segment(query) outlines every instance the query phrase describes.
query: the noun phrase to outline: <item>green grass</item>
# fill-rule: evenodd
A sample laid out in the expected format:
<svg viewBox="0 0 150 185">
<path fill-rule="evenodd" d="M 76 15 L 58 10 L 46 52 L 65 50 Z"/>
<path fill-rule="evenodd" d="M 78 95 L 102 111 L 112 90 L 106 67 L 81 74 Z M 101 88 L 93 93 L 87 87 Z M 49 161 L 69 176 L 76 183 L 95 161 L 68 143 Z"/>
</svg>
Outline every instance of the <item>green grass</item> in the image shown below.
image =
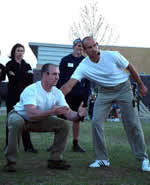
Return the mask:
<svg viewBox="0 0 150 185">
<path fill-rule="evenodd" d="M 86 153 L 74 153 L 71 151 L 72 143 L 72 131 L 70 134 L 66 151 L 64 154 L 64 159 L 68 161 L 72 166 L 72 168 L 66 171 L 60 170 L 53 170 L 47 169 L 47 161 L 49 157 L 49 154 L 46 150 L 48 146 L 52 144 L 53 140 L 53 133 L 32 133 L 32 141 L 35 147 L 39 150 L 39 154 L 26 153 L 23 151 L 23 147 L 21 146 L 17 165 L 18 173 L 8 173 L 3 171 L 3 165 L 5 164 L 5 160 L 3 152 L 5 137 L 5 117 L 1 115 L 0 122 L 0 185 L 150 185 L 150 173 L 141 172 L 141 163 L 135 159 L 135 157 L 132 153 L 126 137 L 121 123 L 105 123 L 105 134 L 108 151 L 111 164 L 110 168 L 105 168 L 91 169 L 87 167 L 94 160 L 94 156 L 92 143 L 91 126 L 91 121 L 81 123 L 80 138 L 80 144 L 86 149 Z M 148 153 L 150 153 L 150 127 L 149 123 L 143 123 L 143 127 L 148 150 Z"/>
</svg>

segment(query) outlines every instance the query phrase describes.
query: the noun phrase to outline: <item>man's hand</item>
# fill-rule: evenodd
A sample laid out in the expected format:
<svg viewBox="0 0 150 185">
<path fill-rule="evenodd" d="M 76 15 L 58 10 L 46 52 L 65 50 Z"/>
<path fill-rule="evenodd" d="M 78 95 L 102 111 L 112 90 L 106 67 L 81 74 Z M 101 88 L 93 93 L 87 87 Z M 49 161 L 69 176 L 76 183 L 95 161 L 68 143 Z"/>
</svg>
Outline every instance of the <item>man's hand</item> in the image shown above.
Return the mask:
<svg viewBox="0 0 150 185">
<path fill-rule="evenodd" d="M 83 103 L 84 104 L 82 101 L 78 109 L 78 113 L 77 113 L 79 117 L 83 117 L 86 116 L 87 111 L 87 107 L 83 107 Z"/>
<path fill-rule="evenodd" d="M 140 95 L 143 96 L 145 96 L 147 92 L 148 91 L 146 86 L 144 85 L 140 85 L 142 86 L 139 86 Z"/>
<path fill-rule="evenodd" d="M 52 107 L 51 112 L 52 110 L 53 114 L 58 116 L 61 115 L 65 115 L 70 109 L 66 106 L 58 106 L 58 103 L 57 103 Z"/>
<path fill-rule="evenodd" d="M 13 71 L 9 71 L 8 73 L 13 76 L 15 76 L 14 72 Z"/>
<path fill-rule="evenodd" d="M 141 78 L 136 70 L 132 64 L 129 64 L 127 68 L 127 69 L 130 73 L 133 79 L 138 83 L 140 94 L 141 96 L 145 96 L 147 92 L 147 89 L 143 83 L 141 79 Z"/>
</svg>

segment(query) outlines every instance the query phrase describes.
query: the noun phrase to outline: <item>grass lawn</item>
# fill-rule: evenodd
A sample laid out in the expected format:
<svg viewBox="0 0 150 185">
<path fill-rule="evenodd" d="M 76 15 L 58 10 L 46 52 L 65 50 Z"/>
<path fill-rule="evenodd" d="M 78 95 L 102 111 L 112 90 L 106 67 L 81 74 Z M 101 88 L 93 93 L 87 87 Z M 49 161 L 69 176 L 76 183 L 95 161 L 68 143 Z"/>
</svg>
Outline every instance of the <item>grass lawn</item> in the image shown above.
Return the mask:
<svg viewBox="0 0 150 185">
<path fill-rule="evenodd" d="M 107 122 L 105 124 L 105 133 L 107 146 L 110 160 L 111 164 L 110 168 L 105 168 L 91 169 L 87 167 L 94 160 L 94 156 L 92 143 L 91 126 L 91 121 L 86 121 L 81 123 L 80 138 L 80 144 L 86 149 L 86 153 L 74 153 L 71 151 L 72 143 L 72 131 L 70 134 L 66 151 L 64 154 L 64 159 L 68 161 L 72 166 L 72 168 L 66 171 L 60 170 L 53 170 L 47 169 L 47 161 L 49 157 L 49 154 L 46 150 L 49 145 L 53 143 L 53 133 L 31 133 L 32 137 L 32 141 L 35 147 L 35 148 L 39 150 L 38 154 L 29 153 L 25 153 L 22 146 L 21 146 L 18 158 L 17 167 L 18 171 L 15 173 L 8 173 L 3 171 L 3 166 L 5 162 L 3 151 L 5 140 L 5 117 L 1 115 L 0 122 L 0 185 L 150 185 L 150 173 L 141 172 L 141 163 L 135 159 L 135 157 L 132 153 L 125 134 L 121 123 Z M 142 123 L 143 126 L 148 152 L 150 154 L 150 123 Z"/>
</svg>

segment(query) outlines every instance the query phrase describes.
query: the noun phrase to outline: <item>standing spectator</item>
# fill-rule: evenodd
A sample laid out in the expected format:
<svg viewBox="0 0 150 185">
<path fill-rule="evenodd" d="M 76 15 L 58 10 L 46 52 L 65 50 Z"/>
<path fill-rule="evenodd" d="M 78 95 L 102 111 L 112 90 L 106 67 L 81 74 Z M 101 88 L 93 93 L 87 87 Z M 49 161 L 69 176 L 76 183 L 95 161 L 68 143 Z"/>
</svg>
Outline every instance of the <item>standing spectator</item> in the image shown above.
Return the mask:
<svg viewBox="0 0 150 185">
<path fill-rule="evenodd" d="M 8 78 L 8 93 L 6 105 L 7 105 L 7 114 L 12 110 L 14 105 L 19 101 L 21 92 L 25 89 L 24 88 L 31 84 L 33 81 L 33 75 L 32 70 L 30 64 L 26 63 L 24 59 L 23 58 L 25 50 L 24 46 L 18 43 L 14 45 L 11 51 L 11 55 L 10 56 L 11 60 L 6 64 L 6 71 Z M 22 138 L 25 152 L 30 152 L 37 153 L 37 150 L 35 150 L 31 142 L 30 136 L 29 132 L 25 131 L 24 131 L 22 135 Z M 6 126 L 6 145 L 8 145 L 8 126 Z"/>
<path fill-rule="evenodd" d="M 60 88 L 63 84 L 67 82 L 77 67 L 84 58 L 84 57 L 82 54 L 83 50 L 81 41 L 80 39 L 76 39 L 73 43 L 73 53 L 70 54 L 62 58 L 59 69 L 60 69 L 60 76 L 57 87 Z M 66 97 L 66 100 L 72 110 L 77 111 L 79 106 L 83 100 L 84 103 L 84 106 L 87 106 L 87 103 L 90 92 L 90 83 L 88 80 L 84 79 L 81 82 L 77 83 L 75 87 L 72 90 Z M 76 120 L 78 121 L 73 121 L 72 132 L 73 130 L 73 145 L 72 150 L 75 152 L 85 152 L 85 150 L 80 146 L 78 142 L 80 126 L 80 121 Z"/>
<path fill-rule="evenodd" d="M 3 66 L 0 62 L 0 85 L 2 81 L 5 80 L 6 75 L 6 71 L 4 65 Z M 0 97 L 0 105 L 1 103 L 1 95 Z"/>
<path fill-rule="evenodd" d="M 118 113 L 118 109 L 119 109 L 118 105 L 115 103 L 113 103 L 112 108 L 109 114 L 107 121 L 118 122 L 120 121 Z"/>
<path fill-rule="evenodd" d="M 120 121 L 119 116 L 117 110 L 119 108 L 117 104 L 115 102 L 112 107 L 113 117 L 113 121 L 115 122 L 119 122 Z"/>
<path fill-rule="evenodd" d="M 110 164 L 107 151 L 105 146 L 104 127 L 104 121 L 110 109 L 115 101 L 119 106 L 121 111 L 122 119 L 129 143 L 133 152 L 137 159 L 141 161 L 142 165 L 142 171 L 146 171 L 150 172 L 150 165 L 147 152 L 146 151 L 146 146 L 143 132 L 141 124 L 139 119 L 136 113 L 135 106 L 133 106 L 133 94 L 130 81 L 129 80 L 129 75 L 126 70 L 130 73 L 133 79 L 138 83 L 141 96 L 145 96 L 147 89 L 143 83 L 139 75 L 132 64 L 129 63 L 119 52 L 113 51 L 99 51 L 98 46 L 94 39 L 91 37 L 85 37 L 82 42 L 83 47 L 85 52 L 87 56 L 79 65 L 75 71 L 71 78 L 66 84 L 61 87 L 61 89 L 65 95 L 70 92 L 77 82 L 85 78 L 95 82 L 99 86 L 99 90 L 94 107 L 92 123 L 93 138 L 94 144 L 94 148 L 96 159 L 89 167 L 94 168 L 102 167 L 105 166 L 109 168 Z"/>
<path fill-rule="evenodd" d="M 5 66 L 4 65 L 0 63 L 0 85 L 2 81 L 5 80 L 6 74 Z M 0 95 L 0 105 L 1 103 L 1 93 Z M 0 56 L 1 54 L 1 49 L 0 51 Z"/>
</svg>

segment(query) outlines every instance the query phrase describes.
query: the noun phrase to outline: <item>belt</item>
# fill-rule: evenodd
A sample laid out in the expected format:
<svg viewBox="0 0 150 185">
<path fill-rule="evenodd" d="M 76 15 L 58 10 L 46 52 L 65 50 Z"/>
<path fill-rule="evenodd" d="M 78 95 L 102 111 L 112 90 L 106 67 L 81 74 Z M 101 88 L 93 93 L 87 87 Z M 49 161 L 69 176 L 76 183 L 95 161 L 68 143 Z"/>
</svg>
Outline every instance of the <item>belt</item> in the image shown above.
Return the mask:
<svg viewBox="0 0 150 185">
<path fill-rule="evenodd" d="M 103 89 L 110 90 L 115 90 L 121 87 L 123 87 L 121 86 L 128 82 L 129 81 L 125 81 L 125 82 L 119 84 L 115 86 L 100 86 L 100 90 L 105 90 Z"/>
</svg>

